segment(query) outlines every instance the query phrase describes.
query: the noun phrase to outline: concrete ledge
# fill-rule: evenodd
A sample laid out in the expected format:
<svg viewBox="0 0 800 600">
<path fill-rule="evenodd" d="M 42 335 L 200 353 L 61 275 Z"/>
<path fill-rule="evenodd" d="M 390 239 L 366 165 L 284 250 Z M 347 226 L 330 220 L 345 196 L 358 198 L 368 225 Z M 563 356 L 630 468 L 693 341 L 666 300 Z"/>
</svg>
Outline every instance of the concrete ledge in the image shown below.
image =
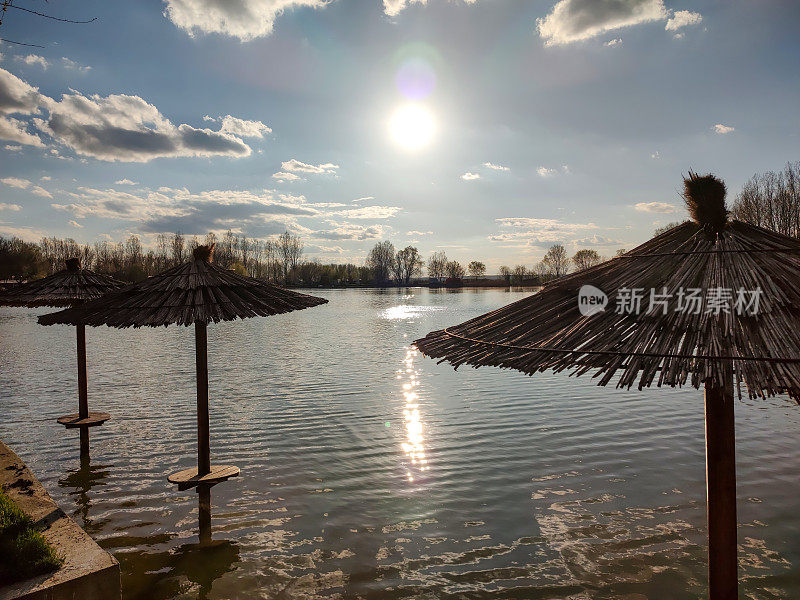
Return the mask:
<svg viewBox="0 0 800 600">
<path fill-rule="evenodd" d="M 98 546 L 94 540 L 56 505 L 41 484 L 17 455 L 0 440 L 0 485 L 22 510 L 43 527 L 42 534 L 65 560 L 63 566 L 57 571 L 0 588 L 0 600 L 119 600 L 121 596 L 120 569 L 116 559 Z"/>
</svg>

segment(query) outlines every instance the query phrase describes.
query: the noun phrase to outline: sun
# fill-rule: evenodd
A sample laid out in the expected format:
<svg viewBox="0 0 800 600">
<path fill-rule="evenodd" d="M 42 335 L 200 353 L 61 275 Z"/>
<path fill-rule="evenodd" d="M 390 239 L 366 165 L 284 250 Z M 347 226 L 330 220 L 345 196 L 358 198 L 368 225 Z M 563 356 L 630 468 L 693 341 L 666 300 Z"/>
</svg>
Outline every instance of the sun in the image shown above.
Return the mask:
<svg viewBox="0 0 800 600">
<path fill-rule="evenodd" d="M 436 123 L 434 115 L 426 108 L 418 104 L 407 104 L 396 109 L 389 121 L 389 132 L 393 141 L 405 149 L 412 150 L 420 149 L 428 144 L 434 136 L 436 129 Z"/>
</svg>

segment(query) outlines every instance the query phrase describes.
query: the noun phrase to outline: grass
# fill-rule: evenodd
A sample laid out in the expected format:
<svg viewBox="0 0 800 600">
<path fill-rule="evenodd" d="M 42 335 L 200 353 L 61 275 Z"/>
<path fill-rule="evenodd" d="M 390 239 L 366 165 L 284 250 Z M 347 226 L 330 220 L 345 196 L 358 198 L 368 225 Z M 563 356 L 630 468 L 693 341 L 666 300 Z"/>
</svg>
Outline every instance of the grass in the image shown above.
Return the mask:
<svg viewBox="0 0 800 600">
<path fill-rule="evenodd" d="M 63 564 L 63 560 L 49 544 L 35 526 L 31 518 L 22 512 L 15 502 L 0 488 L 0 585 L 5 585 L 58 569 Z"/>
</svg>

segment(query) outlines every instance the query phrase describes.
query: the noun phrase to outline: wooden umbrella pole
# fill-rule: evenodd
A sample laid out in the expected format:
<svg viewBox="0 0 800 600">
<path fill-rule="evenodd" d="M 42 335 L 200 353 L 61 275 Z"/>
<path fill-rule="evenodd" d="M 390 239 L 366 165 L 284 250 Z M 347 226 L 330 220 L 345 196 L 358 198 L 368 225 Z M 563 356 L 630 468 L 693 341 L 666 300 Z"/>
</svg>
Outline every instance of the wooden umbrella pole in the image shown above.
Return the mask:
<svg viewBox="0 0 800 600">
<path fill-rule="evenodd" d="M 709 570 L 709 600 L 736 600 L 738 595 L 735 445 L 734 398 L 731 378 L 727 377 L 723 386 L 707 381 L 705 385 L 705 415 L 707 486 L 708 552 Z"/>
<path fill-rule="evenodd" d="M 76 325 L 77 341 L 78 386 L 79 396 L 79 419 L 85 419 L 89 416 L 86 361 L 85 324 Z"/>
<path fill-rule="evenodd" d="M 210 495 L 211 485 L 200 485 L 197 489 L 198 496 L 199 522 L 199 538 L 200 544 L 207 544 L 211 542 L 211 504 Z"/>
<path fill-rule="evenodd" d="M 196 320 L 195 325 L 196 349 L 197 396 L 197 422 L 198 444 L 198 475 L 202 476 L 211 472 L 210 457 L 210 437 L 209 414 L 208 383 L 207 340 L 207 324 Z"/>
</svg>

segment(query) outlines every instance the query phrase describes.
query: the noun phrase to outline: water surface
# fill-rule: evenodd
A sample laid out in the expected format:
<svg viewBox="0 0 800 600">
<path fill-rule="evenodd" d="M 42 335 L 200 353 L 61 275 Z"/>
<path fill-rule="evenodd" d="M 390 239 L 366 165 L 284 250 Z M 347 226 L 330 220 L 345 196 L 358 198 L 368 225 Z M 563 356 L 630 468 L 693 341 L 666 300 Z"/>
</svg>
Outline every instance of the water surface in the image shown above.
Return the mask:
<svg viewBox="0 0 800 600">
<path fill-rule="evenodd" d="M 420 355 L 409 346 L 415 338 L 519 299 L 530 290 L 316 290 L 331 303 L 289 315 L 209 326 L 212 462 L 240 466 L 242 475 L 212 489 L 214 546 L 198 548 L 196 493 L 178 491 L 165 480 L 170 472 L 196 465 L 193 329 L 175 327 L 140 330 L 87 330 L 90 408 L 112 412 L 113 420 L 91 432 L 91 461 L 80 461 L 77 432 L 63 430 L 54 419 L 76 409 L 74 328 L 37 326 L 36 315 L 48 311 L 0 307 L 0 437 L 25 459 L 57 502 L 121 563 L 125 600 L 301 598 L 457 598 L 650 599 L 699 598 L 705 593 L 705 510 L 702 394 L 694 389 L 630 391 L 596 387 L 591 379 L 548 374 L 533 377 L 492 368 L 455 370 Z M 764 401 L 737 401 L 738 488 L 743 598 L 800 598 L 800 409 L 783 397 Z"/>
</svg>

